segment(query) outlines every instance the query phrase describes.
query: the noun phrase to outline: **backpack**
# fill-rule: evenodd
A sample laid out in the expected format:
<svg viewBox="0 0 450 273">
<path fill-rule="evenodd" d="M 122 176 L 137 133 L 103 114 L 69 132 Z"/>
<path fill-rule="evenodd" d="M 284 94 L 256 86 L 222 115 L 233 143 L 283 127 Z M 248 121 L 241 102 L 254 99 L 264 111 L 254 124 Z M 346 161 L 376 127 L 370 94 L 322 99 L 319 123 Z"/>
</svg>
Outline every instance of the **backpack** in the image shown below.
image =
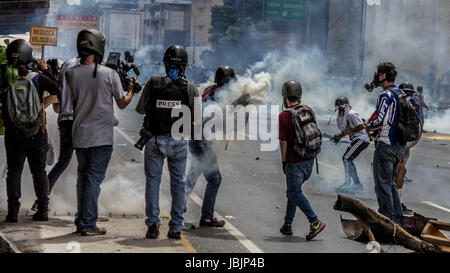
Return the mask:
<svg viewBox="0 0 450 273">
<path fill-rule="evenodd" d="M 322 138 L 322 134 L 317 125 L 313 111 L 309 107 L 305 106 L 299 106 L 301 107 L 290 108 L 286 110 L 290 112 L 292 116 L 292 120 L 294 125 L 295 136 L 294 145 L 294 150 L 299 154 L 301 158 L 307 159 L 311 159 L 315 158 L 320 153 L 321 149 Z"/>
<path fill-rule="evenodd" d="M 25 138 L 31 137 L 37 134 L 43 123 L 44 117 L 41 104 L 37 90 L 32 80 L 38 73 L 29 73 L 25 78 L 21 78 L 14 84 L 10 86 L 7 95 L 7 110 L 9 118 L 14 125 L 16 129 L 17 134 Z"/>
<path fill-rule="evenodd" d="M 397 123 L 394 128 L 394 131 L 396 139 L 401 142 L 405 142 L 416 141 L 420 139 L 421 133 L 420 106 L 416 102 L 413 97 L 405 93 L 398 94 L 398 92 L 396 92 L 398 99 L 398 116 Z M 394 88 L 390 90 L 394 93 Z"/>
</svg>

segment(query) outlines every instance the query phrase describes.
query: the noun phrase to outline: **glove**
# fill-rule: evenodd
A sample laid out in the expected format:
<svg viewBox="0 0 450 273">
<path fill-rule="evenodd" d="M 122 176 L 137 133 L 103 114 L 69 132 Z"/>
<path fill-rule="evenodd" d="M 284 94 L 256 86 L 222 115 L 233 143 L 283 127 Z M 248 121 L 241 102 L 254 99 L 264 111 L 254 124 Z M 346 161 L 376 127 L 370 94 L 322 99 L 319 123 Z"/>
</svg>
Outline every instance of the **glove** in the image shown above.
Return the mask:
<svg viewBox="0 0 450 273">
<path fill-rule="evenodd" d="M 332 142 L 336 144 L 337 145 L 340 141 L 342 137 L 342 136 L 341 134 L 337 134 L 333 136 L 330 140 Z"/>
<path fill-rule="evenodd" d="M 285 171 L 286 167 L 286 162 L 282 162 L 282 165 L 283 173 L 286 174 L 286 169 Z"/>
</svg>

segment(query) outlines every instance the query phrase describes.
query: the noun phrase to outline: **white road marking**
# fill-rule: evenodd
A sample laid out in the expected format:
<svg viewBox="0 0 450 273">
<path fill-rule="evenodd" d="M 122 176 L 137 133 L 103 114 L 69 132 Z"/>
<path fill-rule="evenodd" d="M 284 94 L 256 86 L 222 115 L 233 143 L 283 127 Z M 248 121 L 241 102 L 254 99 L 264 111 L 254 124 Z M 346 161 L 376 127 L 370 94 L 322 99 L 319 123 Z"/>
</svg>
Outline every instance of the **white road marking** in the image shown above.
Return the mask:
<svg viewBox="0 0 450 273">
<path fill-rule="evenodd" d="M 439 205 L 429 201 L 423 201 L 422 203 L 429 205 L 434 207 L 445 211 L 450 213 L 450 209 Z"/>
<path fill-rule="evenodd" d="M 325 163 L 321 161 L 318 161 L 319 164 L 327 167 L 337 171 L 341 171 L 342 170 L 332 165 Z"/>
<path fill-rule="evenodd" d="M 258 247 L 242 233 L 228 221 L 223 217 L 216 212 L 216 216 L 224 220 L 226 224 L 224 227 L 227 231 L 231 234 L 246 248 L 252 253 L 265 253 Z M 121 129 L 115 126 L 115 130 L 134 146 L 134 140 L 129 136 Z M 201 207 L 203 202 L 203 201 L 198 195 L 193 192 L 194 193 L 191 193 L 190 197 L 195 203 Z M 167 176 L 167 171 L 165 168 L 163 174 Z M 139 151 L 143 154 L 144 154 L 144 151 Z M 189 166 L 186 167 L 189 168 Z"/>
<path fill-rule="evenodd" d="M 223 217 L 216 212 L 215 211 L 216 216 L 221 219 L 225 221 L 226 224 L 225 224 L 224 228 L 231 234 L 246 248 L 252 253 L 263 253 L 265 252 L 258 247 L 242 233 L 228 221 Z M 203 202 L 201 198 L 195 193 L 191 193 L 190 197 L 195 203 L 201 207 Z"/>
</svg>

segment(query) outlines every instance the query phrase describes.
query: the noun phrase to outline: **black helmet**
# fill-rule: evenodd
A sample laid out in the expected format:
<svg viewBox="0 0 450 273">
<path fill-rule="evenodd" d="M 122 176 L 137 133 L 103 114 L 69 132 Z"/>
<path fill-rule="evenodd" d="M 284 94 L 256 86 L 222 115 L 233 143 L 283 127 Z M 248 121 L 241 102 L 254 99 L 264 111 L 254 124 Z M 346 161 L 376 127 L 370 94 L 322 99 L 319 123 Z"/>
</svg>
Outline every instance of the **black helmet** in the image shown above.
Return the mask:
<svg viewBox="0 0 450 273">
<path fill-rule="evenodd" d="M 9 44 L 6 50 L 6 56 L 9 64 L 12 65 L 17 61 L 16 65 L 17 64 L 26 64 L 30 63 L 33 59 L 32 52 L 33 51 L 32 47 L 30 43 L 22 39 L 19 39 L 15 40 Z"/>
<path fill-rule="evenodd" d="M 282 96 L 285 97 L 296 97 L 301 98 L 302 96 L 302 87 L 300 83 L 296 81 L 292 80 L 291 81 L 285 82 L 282 87 Z"/>
<path fill-rule="evenodd" d="M 86 29 L 79 32 L 77 40 L 77 51 L 80 56 L 86 56 L 92 54 L 94 54 L 102 60 L 104 55 L 106 41 L 104 35 L 100 32 L 94 29 Z"/>
<path fill-rule="evenodd" d="M 229 82 L 232 79 L 237 79 L 234 68 L 230 66 L 220 66 L 216 71 L 214 82 L 219 86 L 222 86 Z"/>
<path fill-rule="evenodd" d="M 399 88 L 405 92 L 415 92 L 414 87 L 411 83 L 407 82 L 405 82 L 401 84 L 400 83 Z"/>
<path fill-rule="evenodd" d="M 163 62 L 168 64 L 172 64 L 187 65 L 188 63 L 188 56 L 187 52 L 184 47 L 183 47 L 179 45 L 173 45 L 166 49 L 163 60 Z"/>
<path fill-rule="evenodd" d="M 349 105 L 349 101 L 347 97 L 343 96 L 338 97 L 335 101 L 335 107 L 338 107 L 342 105 Z"/>
</svg>

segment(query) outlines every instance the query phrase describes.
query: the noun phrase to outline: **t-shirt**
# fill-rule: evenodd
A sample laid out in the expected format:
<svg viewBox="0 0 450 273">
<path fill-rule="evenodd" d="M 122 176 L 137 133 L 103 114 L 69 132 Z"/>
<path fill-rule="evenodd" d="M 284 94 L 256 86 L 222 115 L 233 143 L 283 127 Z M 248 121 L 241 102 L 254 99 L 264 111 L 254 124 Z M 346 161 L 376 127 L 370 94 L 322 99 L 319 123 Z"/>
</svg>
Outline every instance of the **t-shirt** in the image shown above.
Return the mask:
<svg viewBox="0 0 450 273">
<path fill-rule="evenodd" d="M 74 121 L 72 130 L 73 144 L 74 148 L 86 148 L 110 145 L 113 145 L 114 135 L 114 117 L 113 96 L 117 101 L 123 98 L 123 90 L 119 76 L 115 70 L 98 64 L 96 79 L 93 76 L 95 66 L 79 65 L 68 70 L 65 74 L 67 84 L 70 89 L 73 107 L 73 113 Z"/>
<path fill-rule="evenodd" d="M 64 63 L 61 69 L 61 80 L 60 78 L 61 84 L 61 94 L 58 98 L 58 99 L 60 103 L 60 112 L 58 116 L 58 122 L 65 120 L 73 120 L 73 112 L 70 91 L 66 83 L 65 78 L 65 72 L 69 69 L 80 64 L 80 58 L 76 57 L 69 60 Z"/>
<path fill-rule="evenodd" d="M 300 157 L 298 153 L 294 149 L 295 134 L 294 125 L 292 119 L 292 114 L 288 111 L 282 111 L 279 116 L 279 141 L 287 141 L 287 148 L 285 162 L 288 164 L 297 163 L 306 160 L 310 159 L 304 159 Z M 300 105 L 295 105 L 289 108 L 295 108 Z M 308 107 L 311 111 L 313 110 Z"/>
<path fill-rule="evenodd" d="M 337 117 L 337 126 L 339 130 L 343 131 L 347 129 L 352 129 L 356 128 L 362 124 L 364 124 L 363 123 L 362 119 L 358 113 L 354 111 L 347 108 L 344 113 L 344 115 L 342 118 L 339 114 Z M 351 141 L 358 139 L 362 140 L 366 142 L 370 142 L 370 139 L 365 129 L 360 130 L 360 131 L 350 134 L 349 137 Z"/>
</svg>

